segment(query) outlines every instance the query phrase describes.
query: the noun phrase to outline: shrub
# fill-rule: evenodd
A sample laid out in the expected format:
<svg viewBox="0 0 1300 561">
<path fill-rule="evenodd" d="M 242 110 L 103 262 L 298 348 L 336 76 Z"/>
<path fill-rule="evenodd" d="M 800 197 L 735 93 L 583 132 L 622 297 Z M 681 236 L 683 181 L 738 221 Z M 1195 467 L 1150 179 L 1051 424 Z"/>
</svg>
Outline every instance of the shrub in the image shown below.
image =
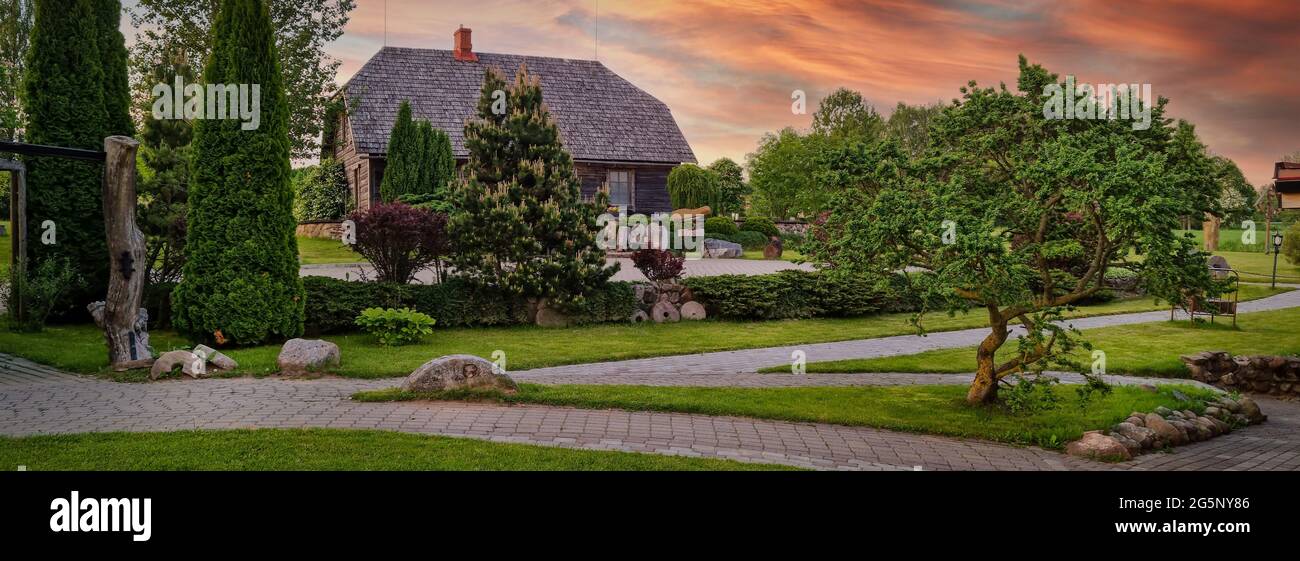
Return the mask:
<svg viewBox="0 0 1300 561">
<path fill-rule="evenodd" d="M 356 242 L 352 248 L 371 263 L 375 270 L 379 281 L 403 284 L 411 281 L 417 272 L 437 263 L 448 251 L 448 239 L 446 233 L 447 215 L 412 207 L 402 203 L 380 203 L 365 211 L 354 212 L 348 217 L 356 224 Z"/>
<path fill-rule="evenodd" d="M 768 275 L 729 275 L 687 278 L 684 282 L 712 316 L 730 319 L 757 320 L 820 317 L 849 317 L 865 315 L 877 311 L 886 295 L 875 280 L 864 278 L 840 278 L 813 272 L 790 270 Z"/>
<path fill-rule="evenodd" d="M 390 283 L 345 281 L 326 277 L 305 277 L 307 330 L 314 335 L 347 332 L 355 328 L 354 319 L 366 309 L 376 306 L 394 308 L 407 307 L 430 316 L 443 328 L 519 325 L 528 323 L 528 306 L 523 298 L 507 296 L 496 290 L 476 286 L 456 277 L 434 285 L 405 285 Z M 610 282 L 603 288 L 587 295 L 574 317 L 575 322 L 584 324 L 627 320 L 636 309 L 635 297 L 630 282 Z"/>
<path fill-rule="evenodd" d="M 417 343 L 422 337 L 432 333 L 435 320 L 428 315 L 405 308 L 398 309 L 388 308 L 368 308 L 355 318 L 355 323 L 366 332 L 376 337 L 383 346 L 393 346 Z"/>
<path fill-rule="evenodd" d="M 749 230 L 741 230 L 731 237 L 730 241 L 740 244 L 746 250 L 762 249 L 771 242 L 768 237 L 762 233 Z"/>
<path fill-rule="evenodd" d="M 641 249 L 633 253 L 632 260 L 635 267 L 648 279 L 652 281 L 668 281 L 680 278 L 684 265 L 684 258 L 676 255 L 667 250 L 649 249 Z"/>
<path fill-rule="evenodd" d="M 667 184 L 671 202 L 674 209 L 686 209 L 708 206 L 717 209 L 720 193 L 719 179 L 716 174 L 708 170 L 692 164 L 684 164 L 673 169 L 669 174 Z"/>
<path fill-rule="evenodd" d="M 313 166 L 295 171 L 292 182 L 295 195 L 294 208 L 294 216 L 299 222 L 319 220 L 338 220 L 346 214 L 350 199 L 350 195 L 343 164 L 335 159 L 327 159 L 317 166 Z"/>
<path fill-rule="evenodd" d="M 770 219 L 762 217 L 748 217 L 740 227 L 740 231 L 752 231 L 761 233 L 770 238 L 774 236 L 780 236 L 781 232 Z"/>
<path fill-rule="evenodd" d="M 66 293 L 81 288 L 84 284 L 75 266 L 68 260 L 48 259 L 27 272 L 26 278 L 15 276 L 16 286 L 6 286 L 9 290 L 6 296 L 6 308 L 10 313 L 10 328 L 16 331 L 27 332 L 39 332 L 43 330 L 50 315 L 68 304 L 62 299 Z M 12 314 L 20 305 L 24 312 L 21 321 Z"/>
<path fill-rule="evenodd" d="M 260 0 L 222 0 L 211 34 L 213 46 L 203 77 L 208 83 L 261 84 L 261 125 L 255 130 L 244 130 L 238 120 L 196 120 L 192 146 L 194 182 L 190 194 L 189 229 L 186 242 L 187 259 L 180 284 L 174 292 L 173 323 L 181 332 L 204 341 L 224 340 L 235 344 L 258 344 L 270 339 L 298 337 L 303 331 L 304 305 L 292 206 L 293 196 L 290 184 L 289 111 L 279 66 L 275 55 L 275 36 L 267 5 Z"/>
<path fill-rule="evenodd" d="M 1300 265 L 1300 222 L 1296 222 L 1287 229 L 1284 234 L 1283 246 L 1280 253 L 1292 264 Z M 1268 240 L 1267 243 L 1271 244 L 1272 240 Z"/>
<path fill-rule="evenodd" d="M 736 234 L 739 230 L 734 222 L 729 218 L 718 216 L 705 219 L 705 229 L 706 237 L 710 237 L 716 239 L 723 239 L 717 237 L 718 235 L 729 236 Z"/>
</svg>

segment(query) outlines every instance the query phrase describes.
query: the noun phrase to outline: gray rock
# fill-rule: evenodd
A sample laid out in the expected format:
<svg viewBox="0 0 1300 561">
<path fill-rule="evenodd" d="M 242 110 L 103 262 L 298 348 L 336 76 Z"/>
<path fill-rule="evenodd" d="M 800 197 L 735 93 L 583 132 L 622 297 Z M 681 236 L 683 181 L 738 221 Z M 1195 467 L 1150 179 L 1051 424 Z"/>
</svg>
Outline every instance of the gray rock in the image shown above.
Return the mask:
<svg viewBox="0 0 1300 561">
<path fill-rule="evenodd" d="M 1111 431 L 1134 441 L 1143 449 L 1149 449 L 1155 446 L 1158 438 L 1154 431 L 1143 426 L 1139 426 L 1128 422 L 1124 422 L 1116 425 Z"/>
<path fill-rule="evenodd" d="M 1221 418 L 1225 415 L 1225 410 L 1218 407 L 1212 406 L 1207 406 L 1205 412 L 1206 415 L 1213 418 Z"/>
<path fill-rule="evenodd" d="M 180 350 L 175 350 L 162 354 L 154 363 L 150 372 L 150 380 L 156 380 L 161 376 L 171 372 L 179 365 L 182 369 L 182 373 L 192 378 L 206 377 L 206 372 L 197 356 L 190 351 Z"/>
<path fill-rule="evenodd" d="M 426 392 L 471 389 L 496 389 L 508 393 L 517 392 L 517 385 L 511 377 L 504 372 L 498 372 L 496 365 L 480 357 L 469 355 L 450 355 L 434 359 L 424 364 L 407 376 L 401 387 L 403 391 L 414 392 Z"/>
<path fill-rule="evenodd" d="M 681 304 L 680 313 L 681 320 L 702 320 L 706 318 L 707 314 L 703 305 L 698 302 L 692 301 Z"/>
<path fill-rule="evenodd" d="M 238 363 L 226 355 L 212 348 L 205 345 L 197 345 L 193 351 L 196 356 L 200 355 L 206 357 L 208 363 L 215 367 L 216 369 L 226 371 L 233 370 L 238 368 Z"/>
<path fill-rule="evenodd" d="M 1163 406 L 1158 406 L 1154 411 L 1154 413 L 1162 417 L 1168 417 L 1173 411 Z"/>
<path fill-rule="evenodd" d="M 339 365 L 341 361 L 341 353 L 339 347 L 333 343 L 327 341 L 302 339 L 298 338 L 287 341 L 283 346 L 277 360 L 277 365 L 281 373 L 287 375 L 299 375 L 311 372 L 321 372 Z"/>
<path fill-rule="evenodd" d="M 1188 402 L 1192 400 L 1185 394 L 1177 390 L 1172 390 L 1171 395 L 1176 399 L 1181 402 Z"/>
<path fill-rule="evenodd" d="M 541 327 L 548 328 L 559 328 L 568 327 L 573 324 L 572 318 L 551 306 L 543 305 L 537 311 L 535 319 L 535 324 Z"/>
<path fill-rule="evenodd" d="M 1086 432 L 1081 439 L 1068 444 L 1066 448 L 1067 453 L 1074 456 L 1104 460 L 1126 460 L 1131 459 L 1132 455 L 1127 447 L 1117 439 L 1103 434 L 1097 431 Z"/>
<path fill-rule="evenodd" d="M 726 241 L 706 238 L 704 241 L 704 256 L 707 258 L 738 258 L 742 256 L 743 252 L 743 247 L 739 244 Z"/>
<path fill-rule="evenodd" d="M 1239 403 L 1232 399 L 1226 396 L 1224 396 L 1219 398 L 1219 402 L 1229 411 L 1233 413 L 1238 413 L 1241 411 L 1241 407 Z"/>
</svg>

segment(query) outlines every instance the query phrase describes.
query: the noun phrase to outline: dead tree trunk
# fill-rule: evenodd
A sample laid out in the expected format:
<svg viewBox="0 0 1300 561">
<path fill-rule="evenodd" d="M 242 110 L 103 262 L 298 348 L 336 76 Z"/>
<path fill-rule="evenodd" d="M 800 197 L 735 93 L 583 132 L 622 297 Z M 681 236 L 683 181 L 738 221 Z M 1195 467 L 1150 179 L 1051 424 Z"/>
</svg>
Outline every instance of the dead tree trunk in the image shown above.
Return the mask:
<svg viewBox="0 0 1300 561">
<path fill-rule="evenodd" d="M 11 251 L 11 275 L 10 290 L 15 292 L 10 295 L 8 304 L 12 307 L 9 311 L 13 318 L 20 322 L 26 320 L 26 312 L 24 308 L 24 298 L 21 292 L 25 286 L 27 257 L 26 252 L 26 198 L 25 167 L 21 162 L 0 159 L 0 168 L 8 172 L 11 180 L 10 193 L 10 234 L 12 242 Z"/>
<path fill-rule="evenodd" d="M 114 369 L 120 370 L 148 366 L 152 361 L 151 351 L 139 320 L 145 279 L 150 265 L 146 259 L 144 234 L 137 228 L 136 155 L 139 143 L 130 137 L 114 136 L 105 139 L 106 165 L 103 186 L 103 203 L 108 247 L 111 261 L 108 292 L 104 310 L 103 326 L 109 350 L 110 363 Z"/>
</svg>

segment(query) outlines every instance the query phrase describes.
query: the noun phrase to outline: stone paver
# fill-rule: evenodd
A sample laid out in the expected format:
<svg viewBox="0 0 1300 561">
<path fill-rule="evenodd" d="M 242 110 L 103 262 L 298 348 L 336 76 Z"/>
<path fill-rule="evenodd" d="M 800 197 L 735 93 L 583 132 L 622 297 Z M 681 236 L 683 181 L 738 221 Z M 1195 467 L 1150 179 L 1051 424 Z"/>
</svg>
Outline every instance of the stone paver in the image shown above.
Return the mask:
<svg viewBox="0 0 1300 561">
<path fill-rule="evenodd" d="M 17 372 L 0 383 L 0 434 L 13 436 L 79 432 L 246 428 L 300 428 L 377 429 L 588 449 L 613 450 L 734 459 L 824 469 L 869 470 L 1052 470 L 1141 469 L 1297 469 L 1297 452 L 1300 448 L 1300 406 L 1260 399 L 1272 422 L 1211 441 L 1181 448 L 1175 453 L 1146 456 L 1127 464 L 1111 465 L 1071 458 L 1054 452 L 979 441 L 895 432 L 870 428 L 685 414 L 446 402 L 362 403 L 347 398 L 356 391 L 393 386 L 394 381 L 337 379 L 299 380 L 248 378 L 168 381 L 148 384 L 124 384 L 67 374 L 0 354 L 0 372 Z"/>
<path fill-rule="evenodd" d="M 686 261 L 683 276 L 712 276 L 732 274 L 743 275 L 762 275 L 789 269 L 813 270 L 811 265 L 794 263 L 782 260 L 720 259 L 694 259 Z M 369 265 L 355 264 L 319 264 L 303 266 L 299 273 L 304 276 L 324 276 L 341 279 L 352 280 L 375 277 Z M 645 281 L 645 277 L 634 267 L 631 260 L 626 258 L 609 258 L 606 262 L 620 265 L 620 270 L 614 275 L 613 280 L 628 281 Z M 416 281 L 427 284 L 433 282 L 432 271 L 423 271 L 417 275 Z"/>
</svg>

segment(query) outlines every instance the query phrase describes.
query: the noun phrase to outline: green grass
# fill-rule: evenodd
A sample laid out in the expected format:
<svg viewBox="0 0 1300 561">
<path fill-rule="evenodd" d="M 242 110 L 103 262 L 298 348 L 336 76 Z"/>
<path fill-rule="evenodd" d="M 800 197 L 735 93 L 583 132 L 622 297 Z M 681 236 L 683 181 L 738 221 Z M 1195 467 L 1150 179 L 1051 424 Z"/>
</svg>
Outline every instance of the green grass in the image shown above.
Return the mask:
<svg viewBox="0 0 1300 561">
<path fill-rule="evenodd" d="M 1106 373 L 1166 377 L 1184 377 L 1188 372 L 1178 356 L 1209 350 L 1220 350 L 1238 354 L 1300 354 L 1300 308 L 1244 314 L 1238 318 L 1238 329 L 1233 329 L 1230 323 L 1196 324 L 1186 321 L 1140 324 L 1083 330 L 1083 337 L 1097 349 L 1106 352 Z M 975 347 L 963 347 L 890 357 L 807 363 L 806 368 L 809 373 L 866 373 L 889 372 L 968 373 L 975 371 Z M 1089 352 L 1082 349 L 1076 358 L 1086 365 L 1091 362 Z M 1012 340 L 1003 349 L 1002 353 L 1007 356 L 1015 352 L 1015 344 Z M 772 372 L 787 372 L 789 367 L 763 369 Z"/>
<path fill-rule="evenodd" d="M 780 260 L 789 261 L 801 261 L 806 259 L 804 255 L 792 249 L 786 248 L 783 252 Z M 763 249 L 745 250 L 742 254 L 742 259 L 759 260 L 765 260 Z"/>
<path fill-rule="evenodd" d="M 297 239 L 301 263 L 305 265 L 318 264 L 346 264 L 363 262 L 363 258 L 338 240 L 321 238 L 315 238 L 299 236 Z"/>
<path fill-rule="evenodd" d="M 78 470 L 82 471 L 189 470 L 217 471 L 268 470 L 326 470 L 481 471 L 496 470 L 519 471 L 551 470 L 572 471 L 742 471 L 795 469 L 782 466 L 622 452 L 584 450 L 366 430 L 303 429 L 299 430 L 262 429 L 252 430 L 188 431 L 153 433 L 103 433 L 12 438 L 0 437 L 0 470 L 13 471 L 21 464 L 31 471 Z"/>
<path fill-rule="evenodd" d="M 1199 404 L 1180 403 L 1172 395 L 1173 387 L 1163 386 L 1153 393 L 1134 387 L 1115 387 L 1109 396 L 1097 396 L 1084 407 L 1079 407 L 1073 387 L 1057 386 L 1064 403 L 1054 410 L 1029 414 L 1012 414 L 997 406 L 968 406 L 964 400 L 967 386 L 936 385 L 928 386 L 750 388 L 521 384 L 519 394 L 507 395 L 480 392 L 406 393 L 397 389 L 362 392 L 352 397 L 360 401 L 392 401 L 430 399 L 481 400 L 601 409 L 675 412 L 838 424 L 982 439 L 1057 448 L 1089 431 L 1104 428 L 1122 420 L 1132 411 L 1150 411 L 1159 405 L 1180 409 L 1199 409 Z M 1186 386 L 1176 388 L 1193 398 L 1210 396 L 1209 391 Z"/>
<path fill-rule="evenodd" d="M 361 334 L 330 335 L 323 338 L 341 346 L 342 364 L 335 373 L 346 377 L 373 378 L 405 376 L 425 362 L 439 356 L 462 353 L 488 357 L 497 349 L 506 352 L 508 369 L 517 370 L 553 366 L 707 352 L 873 338 L 916 333 L 908 321 L 912 314 L 901 313 L 852 318 L 830 318 L 753 322 L 704 321 L 669 324 L 608 324 L 549 330 L 532 326 L 438 329 L 421 344 L 390 348 L 381 347 L 372 336 Z M 43 333 L 14 333 L 0 325 L 0 351 L 73 372 L 107 375 L 118 381 L 144 381 L 147 371 L 107 372 L 107 354 L 101 331 L 90 324 L 49 326 Z M 237 374 L 261 376 L 275 373 L 279 344 L 223 351 L 241 364 Z M 1079 309 L 1077 316 L 1166 309 L 1148 299 L 1118 301 Z M 979 313 L 964 315 L 926 317 L 926 329 L 936 331 L 984 327 L 987 320 Z M 151 331 L 151 343 L 158 353 L 190 347 L 190 343 L 173 331 Z M 1253 294 L 1274 293 L 1266 287 L 1249 287 Z"/>
<path fill-rule="evenodd" d="M 1256 282 L 1268 282 L 1272 280 L 1273 263 L 1274 256 L 1270 254 L 1220 251 L 1213 254 L 1222 256 L 1226 259 L 1231 267 L 1239 272 L 1241 281 Z M 1277 279 L 1279 283 L 1300 284 L 1300 264 L 1290 264 L 1284 255 L 1277 258 Z"/>
</svg>

